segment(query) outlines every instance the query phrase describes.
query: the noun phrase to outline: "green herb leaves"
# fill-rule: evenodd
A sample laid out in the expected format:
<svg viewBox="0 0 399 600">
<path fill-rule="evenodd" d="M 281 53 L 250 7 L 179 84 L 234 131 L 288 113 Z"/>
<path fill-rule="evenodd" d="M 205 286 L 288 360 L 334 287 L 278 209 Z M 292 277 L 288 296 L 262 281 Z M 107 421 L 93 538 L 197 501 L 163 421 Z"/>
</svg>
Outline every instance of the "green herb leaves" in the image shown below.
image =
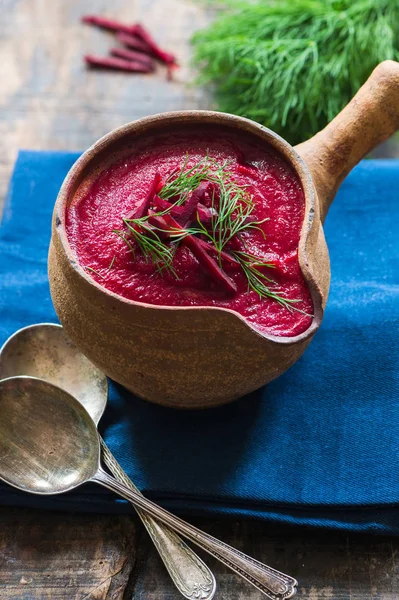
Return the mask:
<svg viewBox="0 0 399 600">
<path fill-rule="evenodd" d="M 194 35 L 195 59 L 201 70 L 200 83 L 210 83 L 215 89 L 219 109 L 254 119 L 276 131 L 293 144 L 303 141 L 324 127 L 347 103 L 365 81 L 378 63 L 386 59 L 399 59 L 399 2 L 395 0 L 257 0 L 250 2 L 243 0 L 221 0 L 222 14 L 208 28 Z"/>
<path fill-rule="evenodd" d="M 195 190 L 202 181 L 206 180 L 209 176 L 209 157 L 207 155 L 200 161 L 189 169 L 187 166 L 189 158 L 187 153 L 183 166 L 180 170 L 176 169 L 168 178 L 159 194 L 160 198 L 166 200 L 177 196 L 178 198 L 176 204 L 180 205 L 184 203 L 189 193 Z"/>
</svg>

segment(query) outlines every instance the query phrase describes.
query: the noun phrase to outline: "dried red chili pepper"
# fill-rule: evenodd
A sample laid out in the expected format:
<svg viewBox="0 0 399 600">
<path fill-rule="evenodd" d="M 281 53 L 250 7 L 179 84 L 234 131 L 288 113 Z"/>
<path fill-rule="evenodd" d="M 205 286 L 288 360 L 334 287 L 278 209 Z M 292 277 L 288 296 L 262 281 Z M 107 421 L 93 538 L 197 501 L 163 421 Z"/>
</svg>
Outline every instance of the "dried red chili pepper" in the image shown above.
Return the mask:
<svg viewBox="0 0 399 600">
<path fill-rule="evenodd" d="M 120 58 L 108 57 L 103 57 L 92 55 L 85 55 L 84 59 L 86 63 L 90 66 L 101 68 L 105 68 L 123 71 L 126 71 L 138 73 L 149 73 L 152 69 L 142 63 L 125 60 Z"/>
</svg>

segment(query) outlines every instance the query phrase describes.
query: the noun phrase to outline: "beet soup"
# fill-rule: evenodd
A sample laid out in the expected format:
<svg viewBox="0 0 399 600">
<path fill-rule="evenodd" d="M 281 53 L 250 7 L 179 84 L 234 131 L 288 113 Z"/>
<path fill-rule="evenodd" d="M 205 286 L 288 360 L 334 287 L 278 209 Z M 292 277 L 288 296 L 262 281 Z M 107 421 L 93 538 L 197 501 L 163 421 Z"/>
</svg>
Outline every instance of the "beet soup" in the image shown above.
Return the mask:
<svg viewBox="0 0 399 600">
<path fill-rule="evenodd" d="M 305 207 L 305 199 L 300 180 L 289 164 L 273 149 L 222 130 L 201 128 L 148 138 L 125 152 L 123 160 L 114 158 L 90 176 L 72 202 L 67 215 L 67 233 L 70 244 L 82 268 L 100 285 L 126 299 L 155 305 L 184 307 L 211 306 L 230 309 L 240 314 L 260 332 L 280 336 L 295 336 L 305 331 L 312 322 L 313 302 L 298 263 L 298 247 Z"/>
</svg>

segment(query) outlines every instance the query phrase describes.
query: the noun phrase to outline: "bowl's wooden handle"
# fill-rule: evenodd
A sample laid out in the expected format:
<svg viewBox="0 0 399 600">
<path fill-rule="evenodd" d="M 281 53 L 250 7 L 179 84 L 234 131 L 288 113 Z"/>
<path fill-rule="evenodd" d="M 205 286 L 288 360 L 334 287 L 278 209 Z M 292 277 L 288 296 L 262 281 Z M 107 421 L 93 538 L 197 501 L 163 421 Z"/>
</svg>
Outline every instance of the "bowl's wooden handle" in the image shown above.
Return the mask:
<svg viewBox="0 0 399 600">
<path fill-rule="evenodd" d="M 352 100 L 325 128 L 310 139 L 296 146 L 296 150 L 305 161 L 310 171 L 318 193 L 322 220 L 323 220 L 340 184 L 351 170 L 367 153 L 394 133 L 399 127 L 399 62 L 388 60 L 379 64 Z"/>
</svg>

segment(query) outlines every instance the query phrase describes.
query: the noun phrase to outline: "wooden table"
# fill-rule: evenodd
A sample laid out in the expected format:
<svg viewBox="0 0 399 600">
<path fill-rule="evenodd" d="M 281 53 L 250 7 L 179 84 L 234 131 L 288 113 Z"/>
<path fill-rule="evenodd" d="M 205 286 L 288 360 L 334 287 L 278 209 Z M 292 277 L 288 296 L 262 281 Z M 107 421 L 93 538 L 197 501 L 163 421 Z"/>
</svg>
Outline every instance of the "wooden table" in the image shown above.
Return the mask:
<svg viewBox="0 0 399 600">
<path fill-rule="evenodd" d="M 191 85 L 192 75 L 189 65 L 189 39 L 193 31 L 206 23 L 209 16 L 200 3 L 180 0 L 112 0 L 2 0 L 0 14 L 0 100 L 0 200 L 4 198 L 13 163 L 19 148 L 83 150 L 108 131 L 126 122 L 148 114 L 169 110 L 210 107 L 210 101 L 202 91 Z M 135 518 L 74 515 L 8 508 L 0 510 L 0 598 L 17 600 L 112 600 L 140 599 L 151 600 L 170 600 L 179 598 L 146 534 Z M 310 600 L 393 600 L 399 597 L 399 539 L 314 532 L 306 529 L 277 528 L 260 522 L 202 519 L 195 522 L 202 528 L 260 559 L 297 577 L 300 582 L 298 597 Z M 79 19 L 83 13 L 108 14 L 126 21 L 141 20 L 149 26 L 157 40 L 179 56 L 182 66 L 174 82 L 168 82 L 161 67 L 153 77 L 89 71 L 83 67 L 82 56 L 85 52 L 105 53 L 112 43 L 112 36 L 80 24 Z M 205 557 L 218 579 L 217 600 L 261 600 L 260 594 L 214 560 Z M 399 153 L 397 143 L 392 142 L 378 153 Z"/>
</svg>

